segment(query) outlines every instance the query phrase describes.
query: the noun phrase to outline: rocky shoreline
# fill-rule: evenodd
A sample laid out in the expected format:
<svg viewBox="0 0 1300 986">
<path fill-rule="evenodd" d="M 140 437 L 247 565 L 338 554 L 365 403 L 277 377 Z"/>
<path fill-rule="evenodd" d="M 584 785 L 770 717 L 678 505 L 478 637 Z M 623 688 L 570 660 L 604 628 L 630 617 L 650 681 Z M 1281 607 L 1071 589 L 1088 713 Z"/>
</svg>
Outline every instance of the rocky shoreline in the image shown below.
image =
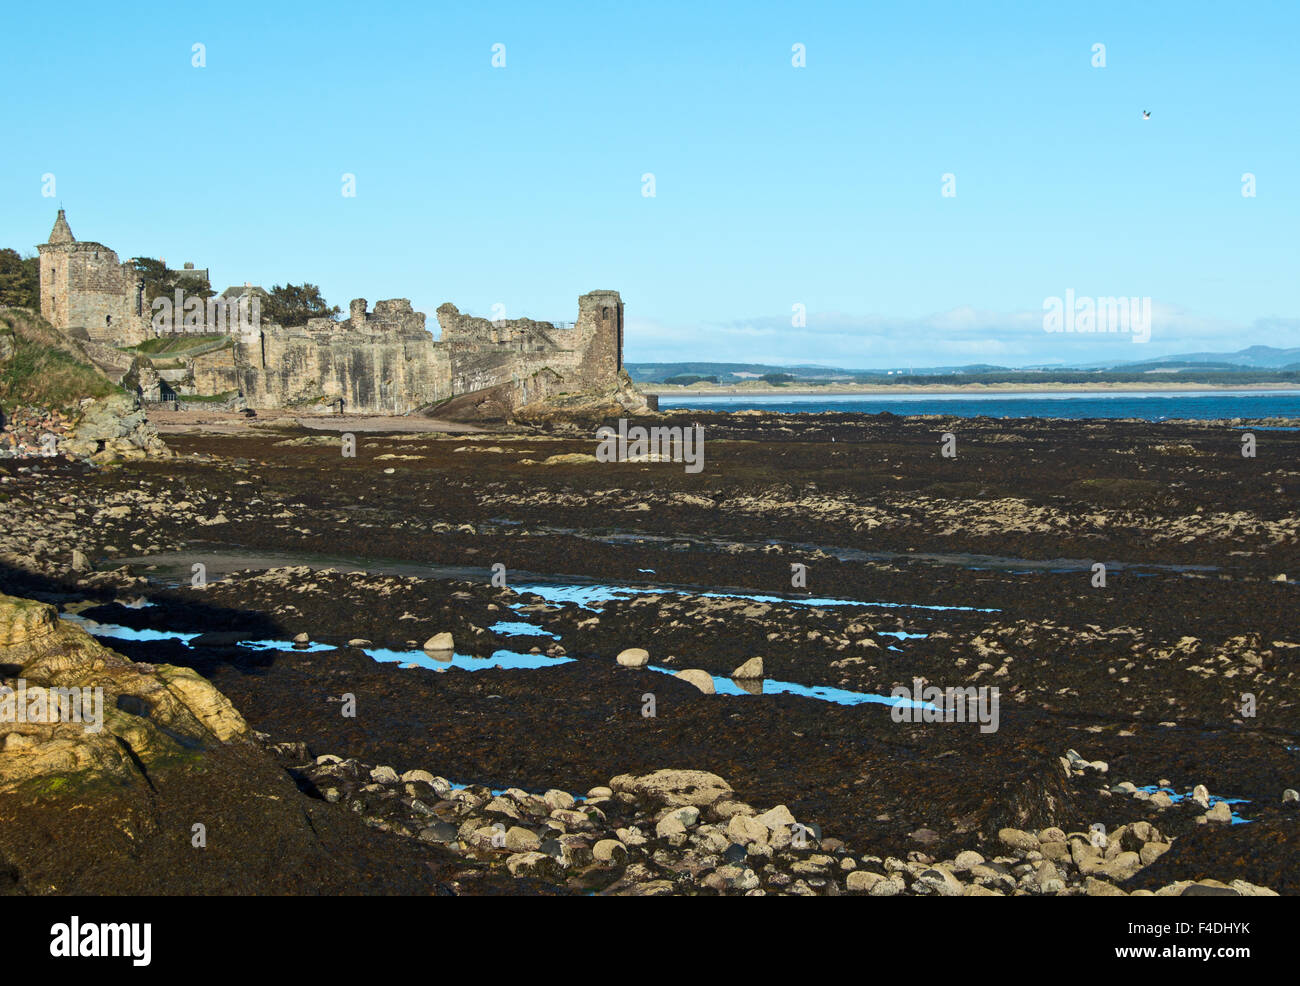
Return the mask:
<svg viewBox="0 0 1300 986">
<path fill-rule="evenodd" d="M 118 461 L 168 457 L 171 453 L 143 411 L 135 408 L 133 400 L 124 394 L 116 394 L 99 400 L 84 399 L 75 411 L 66 413 L 55 410 L 25 407 L 16 408 L 0 430 L 0 458 L 25 459 L 59 458 L 68 461 L 86 460 L 102 466 Z"/>
<path fill-rule="evenodd" d="M 368 892 L 683 894 L 1193 895 L 1298 893 L 1300 727 L 1294 585 L 1297 522 L 1286 502 L 1300 488 L 1291 433 L 1269 433 L 1256 463 L 1244 462 L 1229 426 L 898 419 L 888 415 L 719 415 L 705 418 L 709 468 L 696 478 L 669 464 L 588 463 L 593 426 L 558 419 L 476 436 L 364 435 L 355 460 L 339 458 L 339 439 L 276 424 L 233 435 L 172 435 L 173 458 L 96 463 L 44 459 L 0 462 L 0 591 L 56 605 L 138 666 L 189 669 L 230 701 L 252 736 L 206 750 L 227 790 L 274 792 L 285 811 L 300 803 L 352 853 L 382 861 Z M 912 681 L 1000 689 L 1000 726 L 989 734 L 951 723 L 898 722 L 875 700 Z M 26 790 L 0 793 L 0 812 L 37 814 L 56 832 L 58 796 Z M 9 830 L 0 852 L 19 892 L 39 892 L 32 855 Z M 634 781 L 667 769 L 696 778 L 693 804 Z M 224 872 L 251 893 L 250 861 L 273 852 L 257 834 Z M 938 435 L 957 427 L 962 450 L 955 464 L 938 456 Z M 311 855 L 314 836 L 285 816 L 290 844 Z M 115 798 L 142 798 L 149 785 L 120 777 Z M 188 867 L 162 892 L 186 892 L 184 880 L 219 880 Z M 441 633 L 454 643 L 444 660 L 421 655 Z M 1090 585 L 1094 560 L 1109 564 L 1105 588 Z M 791 585 L 794 563 L 807 566 L 807 587 Z M 343 694 L 356 697 L 356 717 L 339 714 Z M 145 770 L 161 791 L 172 772 Z M 178 765 L 171 797 L 193 769 Z M 113 865 L 128 883 L 129 854 Z"/>
<path fill-rule="evenodd" d="M 504 866 L 508 872 L 614 895 L 650 896 L 699 893 L 814 896 L 861 892 L 874 896 L 1130 895 L 1118 886 L 1172 848 L 1152 824 L 1140 821 L 1101 836 L 1051 827 L 1035 833 L 1006 827 L 997 832 L 998 854 L 989 858 L 971 849 L 941 860 L 914 849 L 903 858 L 854 854 L 844 843 L 796 820 L 784 804 L 761 812 L 739 800 L 724 779 L 703 771 L 664 769 L 639 777 L 621 775 L 579 797 L 553 788 L 539 794 L 513 788 L 497 791 L 481 786 L 454 786 L 446 779 L 417 768 L 398 775 L 395 769 L 326 755 L 289 769 L 305 790 L 361 814 L 367 825 L 456 849 L 470 858 Z M 1277 896 L 1275 892 L 1242 880 L 1178 880 L 1155 890 L 1133 889 L 1132 896 L 1216 895 Z M 275 748 L 282 760 L 306 751 L 289 744 Z"/>
</svg>

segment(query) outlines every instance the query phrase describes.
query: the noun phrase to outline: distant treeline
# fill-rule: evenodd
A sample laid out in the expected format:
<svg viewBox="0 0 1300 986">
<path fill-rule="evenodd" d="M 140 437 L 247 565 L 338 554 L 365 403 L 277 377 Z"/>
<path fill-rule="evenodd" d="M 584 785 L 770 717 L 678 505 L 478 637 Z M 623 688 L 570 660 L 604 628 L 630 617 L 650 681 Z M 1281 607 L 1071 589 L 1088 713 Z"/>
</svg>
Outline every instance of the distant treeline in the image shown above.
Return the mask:
<svg viewBox="0 0 1300 986">
<path fill-rule="evenodd" d="M 691 374 L 684 374 L 663 379 L 662 383 L 670 385 L 687 386 L 701 382 L 715 384 L 719 384 L 719 378 L 715 375 L 704 376 Z"/>
<path fill-rule="evenodd" d="M 1212 384 L 1293 383 L 1300 382 L 1300 372 L 1293 370 L 1228 371 L 1186 369 L 1179 372 L 1159 373 L 1108 371 L 1098 372 L 1068 371 L 1015 372 L 940 374 L 935 375 L 897 374 L 890 376 L 863 376 L 855 378 L 856 383 L 896 385 L 1042 384 L 1153 383 L 1199 383 Z M 820 381 L 800 381 L 811 386 L 828 385 Z"/>
</svg>

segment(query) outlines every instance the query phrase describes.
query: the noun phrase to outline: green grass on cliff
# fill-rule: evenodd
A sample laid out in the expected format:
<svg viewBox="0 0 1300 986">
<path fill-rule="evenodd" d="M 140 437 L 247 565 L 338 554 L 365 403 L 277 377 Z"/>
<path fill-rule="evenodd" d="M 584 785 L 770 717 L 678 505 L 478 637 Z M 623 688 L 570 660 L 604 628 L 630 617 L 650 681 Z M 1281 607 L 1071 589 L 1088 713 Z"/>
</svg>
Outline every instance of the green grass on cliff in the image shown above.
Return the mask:
<svg viewBox="0 0 1300 986">
<path fill-rule="evenodd" d="M 17 406 L 32 406 L 71 411 L 83 397 L 101 398 L 119 389 L 94 366 L 78 344 L 55 329 L 43 318 L 27 309 L 0 309 L 0 358 L 0 392 L 0 405 L 8 414 Z"/>
</svg>

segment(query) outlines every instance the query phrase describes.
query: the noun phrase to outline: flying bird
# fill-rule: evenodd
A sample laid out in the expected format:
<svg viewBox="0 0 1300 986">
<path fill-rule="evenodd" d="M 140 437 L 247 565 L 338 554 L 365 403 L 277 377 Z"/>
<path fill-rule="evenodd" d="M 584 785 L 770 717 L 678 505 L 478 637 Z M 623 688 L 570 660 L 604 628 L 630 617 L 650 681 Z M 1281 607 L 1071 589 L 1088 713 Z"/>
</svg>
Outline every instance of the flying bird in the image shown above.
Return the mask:
<svg viewBox="0 0 1300 986">
<path fill-rule="evenodd" d="M 1150 111 L 1145 110 L 1141 113 L 1144 120 L 1149 120 L 1151 116 Z"/>
</svg>

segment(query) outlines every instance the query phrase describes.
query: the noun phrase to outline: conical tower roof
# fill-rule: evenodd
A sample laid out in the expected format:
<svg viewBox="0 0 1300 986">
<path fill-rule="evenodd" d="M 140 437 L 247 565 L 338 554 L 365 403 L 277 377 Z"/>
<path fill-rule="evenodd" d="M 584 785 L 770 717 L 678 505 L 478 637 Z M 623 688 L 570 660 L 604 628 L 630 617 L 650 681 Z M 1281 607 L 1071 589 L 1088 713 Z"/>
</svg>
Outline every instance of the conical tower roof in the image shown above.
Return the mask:
<svg viewBox="0 0 1300 986">
<path fill-rule="evenodd" d="M 67 222 L 64 209 L 59 209 L 56 220 L 48 240 L 48 244 L 68 244 L 76 242 Z"/>
</svg>

